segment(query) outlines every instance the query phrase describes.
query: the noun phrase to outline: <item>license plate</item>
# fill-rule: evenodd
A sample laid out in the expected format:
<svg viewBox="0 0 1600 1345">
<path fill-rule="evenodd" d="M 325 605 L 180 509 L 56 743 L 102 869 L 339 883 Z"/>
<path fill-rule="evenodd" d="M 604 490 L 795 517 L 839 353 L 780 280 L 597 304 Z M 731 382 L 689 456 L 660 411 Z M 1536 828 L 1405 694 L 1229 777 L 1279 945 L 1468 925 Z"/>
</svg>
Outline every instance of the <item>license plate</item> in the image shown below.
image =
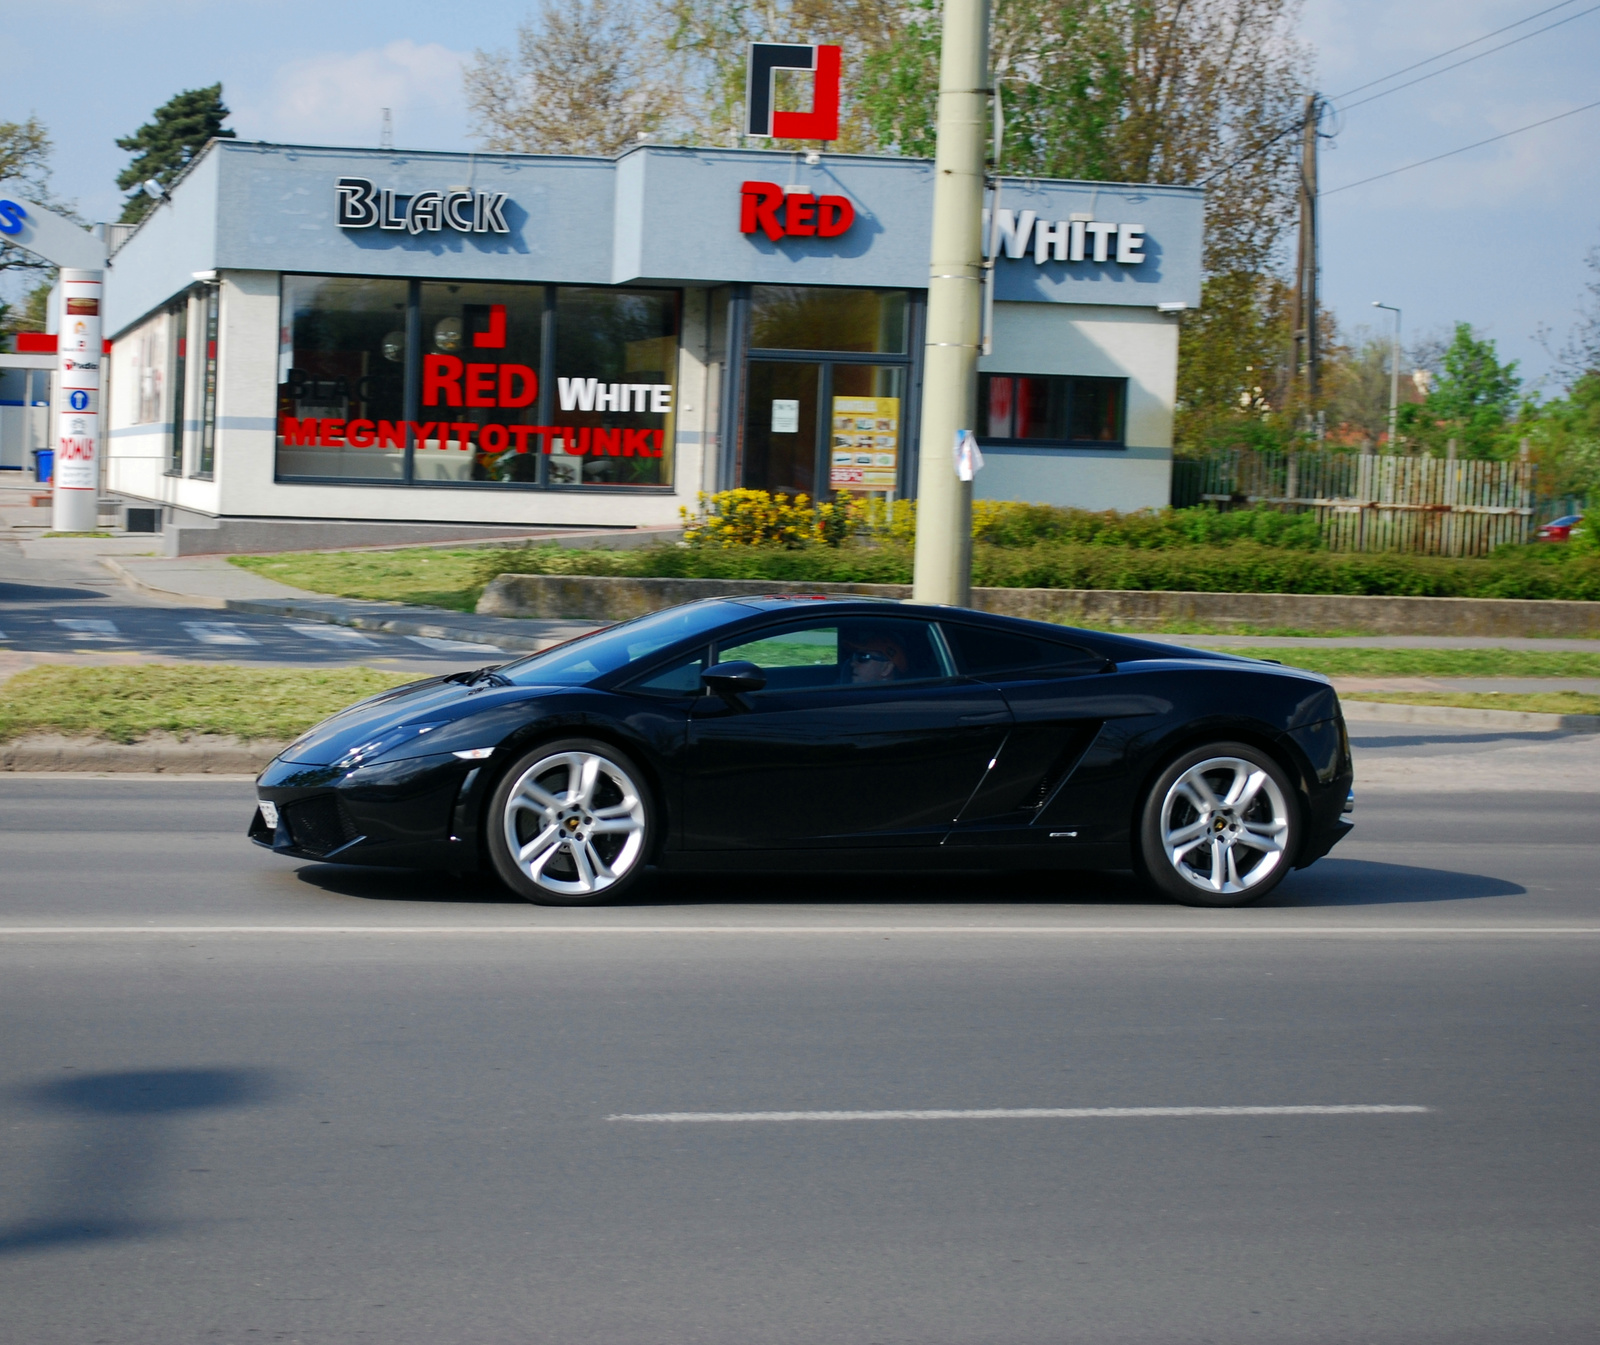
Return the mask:
<svg viewBox="0 0 1600 1345">
<path fill-rule="evenodd" d="M 264 800 L 258 800 L 258 806 L 263 818 L 269 828 L 277 829 L 278 821 L 278 809 L 275 803 Z"/>
</svg>

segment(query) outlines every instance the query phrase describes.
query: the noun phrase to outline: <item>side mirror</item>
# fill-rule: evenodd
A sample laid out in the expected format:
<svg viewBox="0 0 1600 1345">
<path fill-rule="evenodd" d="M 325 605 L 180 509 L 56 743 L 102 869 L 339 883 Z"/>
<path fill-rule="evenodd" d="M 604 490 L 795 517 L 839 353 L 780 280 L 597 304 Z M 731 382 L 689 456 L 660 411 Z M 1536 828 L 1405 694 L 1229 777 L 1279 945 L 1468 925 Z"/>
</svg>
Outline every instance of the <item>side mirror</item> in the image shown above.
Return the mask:
<svg viewBox="0 0 1600 1345">
<path fill-rule="evenodd" d="M 706 689 L 726 699 L 743 693 L 756 692 L 765 688 L 767 681 L 764 671 L 753 663 L 744 660 L 717 664 L 701 673 L 701 682 Z"/>
</svg>

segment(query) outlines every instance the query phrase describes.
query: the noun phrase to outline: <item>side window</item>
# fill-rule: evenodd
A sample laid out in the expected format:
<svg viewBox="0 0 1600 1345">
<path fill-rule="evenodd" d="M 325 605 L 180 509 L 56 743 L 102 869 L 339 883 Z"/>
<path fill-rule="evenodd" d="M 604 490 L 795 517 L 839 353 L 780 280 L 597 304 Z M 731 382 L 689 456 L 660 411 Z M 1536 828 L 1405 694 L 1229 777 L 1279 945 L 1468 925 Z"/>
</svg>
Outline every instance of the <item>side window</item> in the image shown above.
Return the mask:
<svg viewBox="0 0 1600 1345">
<path fill-rule="evenodd" d="M 891 684 L 942 678 L 947 675 L 930 623 L 902 618 L 850 617 L 761 633 L 739 642 L 720 646 L 718 662 L 749 661 L 766 671 L 768 690 L 789 691 L 821 687 Z"/>
<path fill-rule="evenodd" d="M 699 695 L 703 690 L 700 678 L 707 664 L 703 649 L 691 657 L 683 659 L 647 675 L 642 679 L 627 685 L 625 689 L 634 693 L 671 698 Z"/>
<path fill-rule="evenodd" d="M 1100 671 L 1106 660 L 1080 647 L 1007 631 L 946 623 L 942 628 L 960 671 L 966 675 L 979 678 L 1009 677 L 1015 679 L 1038 677 L 1083 675 Z"/>
</svg>

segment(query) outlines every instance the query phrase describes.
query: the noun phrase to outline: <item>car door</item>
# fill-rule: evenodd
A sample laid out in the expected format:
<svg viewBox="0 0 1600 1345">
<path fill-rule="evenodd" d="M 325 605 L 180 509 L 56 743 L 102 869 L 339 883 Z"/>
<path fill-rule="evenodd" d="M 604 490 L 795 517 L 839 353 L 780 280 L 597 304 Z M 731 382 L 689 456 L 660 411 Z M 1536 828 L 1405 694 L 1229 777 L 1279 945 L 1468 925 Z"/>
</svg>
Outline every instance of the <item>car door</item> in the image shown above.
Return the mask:
<svg viewBox="0 0 1600 1345">
<path fill-rule="evenodd" d="M 974 623 L 943 621 L 940 625 L 959 672 L 1001 690 L 1016 721 L 983 781 L 963 809 L 949 845 L 1031 843 L 1039 839 L 1027 829 L 1093 743 L 1106 719 L 1128 712 L 1118 701 L 1115 667 L 1102 656 L 1066 641 Z"/>
<path fill-rule="evenodd" d="M 931 621 L 899 616 L 852 615 L 783 620 L 723 642 L 716 651 L 717 662 L 749 661 L 764 669 L 768 686 L 730 701 L 708 694 L 692 708 L 686 754 L 684 842 L 686 850 L 765 850 L 936 845 L 953 824 L 1011 725 L 1012 716 L 997 688 L 955 675 L 937 631 Z"/>
</svg>

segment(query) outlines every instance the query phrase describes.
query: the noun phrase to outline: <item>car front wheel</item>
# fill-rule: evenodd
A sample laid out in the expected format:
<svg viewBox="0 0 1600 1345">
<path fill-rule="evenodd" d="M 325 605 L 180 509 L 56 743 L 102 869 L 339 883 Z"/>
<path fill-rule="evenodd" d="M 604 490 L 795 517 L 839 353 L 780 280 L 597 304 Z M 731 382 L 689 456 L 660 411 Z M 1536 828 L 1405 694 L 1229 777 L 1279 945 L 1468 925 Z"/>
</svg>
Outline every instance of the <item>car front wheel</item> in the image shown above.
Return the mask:
<svg viewBox="0 0 1600 1345">
<path fill-rule="evenodd" d="M 1137 857 L 1142 875 L 1165 895 L 1184 904 L 1217 907 L 1240 906 L 1260 899 L 1280 882 L 1290 867 L 1299 844 L 1300 828 L 1293 787 L 1284 769 L 1259 749 L 1243 743 L 1218 742 L 1186 753 L 1170 763 L 1155 781 L 1141 809 Z"/>
<path fill-rule="evenodd" d="M 627 757 L 606 743 L 576 739 L 543 744 L 513 764 L 491 797 L 487 822 L 489 855 L 499 876 L 511 889 L 532 902 L 556 905 L 590 905 L 616 900 L 640 878 L 653 838 L 655 807 L 640 771 Z"/>
</svg>

